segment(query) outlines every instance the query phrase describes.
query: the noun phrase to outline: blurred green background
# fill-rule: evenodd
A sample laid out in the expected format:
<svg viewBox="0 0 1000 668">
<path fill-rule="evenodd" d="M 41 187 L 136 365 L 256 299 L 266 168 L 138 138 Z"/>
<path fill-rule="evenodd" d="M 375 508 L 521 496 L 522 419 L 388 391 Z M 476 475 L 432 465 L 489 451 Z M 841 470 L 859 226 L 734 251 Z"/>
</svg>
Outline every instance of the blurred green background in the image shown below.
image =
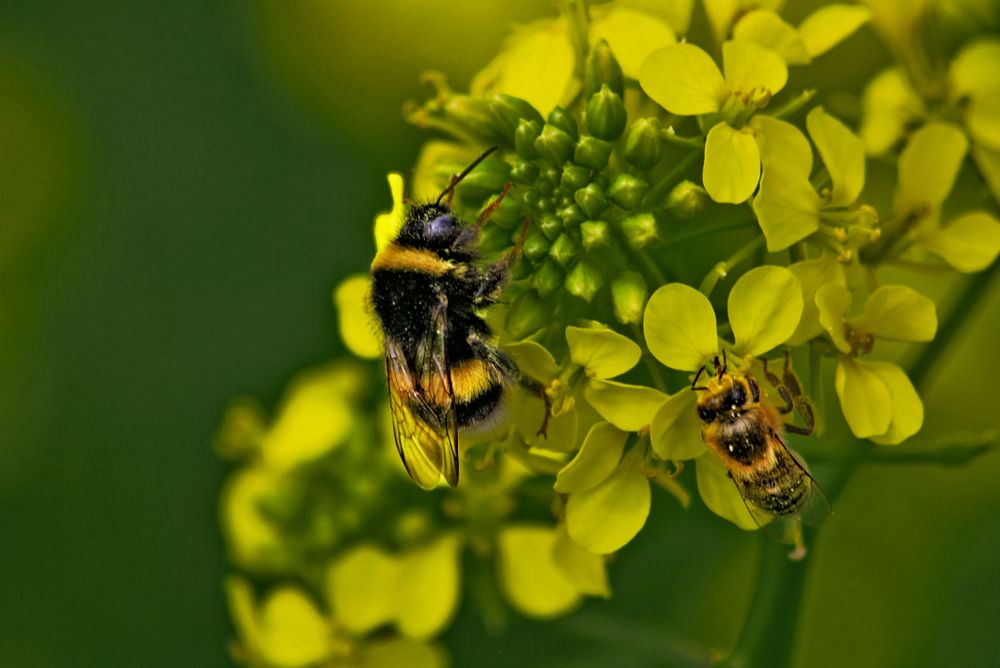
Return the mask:
<svg viewBox="0 0 1000 668">
<path fill-rule="evenodd" d="M 228 666 L 225 643 L 230 631 L 221 588 L 226 561 L 217 527 L 216 497 L 225 469 L 209 447 L 219 417 L 233 395 L 252 394 L 271 406 L 291 373 L 340 352 L 329 295 L 336 280 L 369 264 L 372 215 L 390 203 L 384 174 L 412 165 L 423 135 L 400 119 L 402 102 L 420 96 L 419 72 L 442 68 L 458 89 L 496 52 L 509 22 L 550 14 L 547 1 L 485 2 L 257 2 L 189 0 L 161 3 L 4 0 L 0 7 L 0 446 L 0 524 L 7 533 L 0 554 L 0 664 L 12 666 Z M 799 666 L 900 666 L 989 665 L 1000 647 L 1000 455 L 992 453 L 965 469 L 871 466 L 855 477 L 824 532 L 806 606 Z M 611 565 L 614 599 L 590 602 L 577 615 L 549 624 L 517 621 L 505 637 L 490 637 L 466 607 L 445 638 L 457 665 L 672 665 L 665 645 L 684 639 L 707 645 L 736 637 L 748 599 L 756 541 L 698 507 L 686 512 L 657 495 L 649 526 Z M 932 374 L 924 433 L 904 448 L 918 449 L 945 432 L 1000 428 L 993 402 L 999 375 L 1000 286 L 996 280 L 980 311 L 972 314 Z M 813 70 L 822 81 L 856 90 L 888 57 L 865 30 Z M 947 295 L 953 286 L 938 284 L 932 294 Z"/>
</svg>

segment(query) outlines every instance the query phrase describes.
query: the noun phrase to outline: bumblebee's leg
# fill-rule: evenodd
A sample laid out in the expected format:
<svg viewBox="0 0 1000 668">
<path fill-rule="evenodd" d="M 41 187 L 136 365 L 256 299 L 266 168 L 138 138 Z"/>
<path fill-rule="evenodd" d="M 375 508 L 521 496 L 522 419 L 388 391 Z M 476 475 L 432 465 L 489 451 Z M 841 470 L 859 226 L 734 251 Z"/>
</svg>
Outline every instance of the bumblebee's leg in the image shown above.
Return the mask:
<svg viewBox="0 0 1000 668">
<path fill-rule="evenodd" d="M 804 430 L 794 432 L 806 435 L 811 434 L 815 428 L 815 416 L 811 405 L 808 400 L 804 397 L 801 389 L 801 385 L 792 367 L 791 362 L 790 353 L 786 350 L 783 376 L 784 384 L 792 398 L 797 413 L 799 414 L 806 426 Z"/>
<path fill-rule="evenodd" d="M 500 193 L 495 200 L 488 205 L 480 214 L 474 224 L 474 227 L 478 230 L 495 212 L 507 195 L 510 189 L 515 185 L 509 180 L 503 187 Z"/>
<path fill-rule="evenodd" d="M 527 217 L 523 224 L 514 248 L 488 267 L 482 276 L 473 297 L 474 303 L 478 306 L 483 306 L 493 303 L 506 282 L 511 267 L 520 257 L 524 239 L 531 222 Z"/>
<path fill-rule="evenodd" d="M 762 360 L 764 373 L 768 381 L 780 394 L 786 405 L 777 407 L 779 412 L 784 415 L 790 413 L 794 408 L 794 403 L 789 391 L 778 377 L 768 369 L 768 360 Z"/>
<path fill-rule="evenodd" d="M 547 431 L 548 423 L 551 413 L 551 403 L 542 383 L 523 374 L 515 363 L 506 353 L 486 343 L 475 333 L 472 333 L 466 338 L 471 348 L 506 380 L 517 384 L 543 401 L 545 408 L 543 420 L 537 434 L 544 437 Z"/>
</svg>

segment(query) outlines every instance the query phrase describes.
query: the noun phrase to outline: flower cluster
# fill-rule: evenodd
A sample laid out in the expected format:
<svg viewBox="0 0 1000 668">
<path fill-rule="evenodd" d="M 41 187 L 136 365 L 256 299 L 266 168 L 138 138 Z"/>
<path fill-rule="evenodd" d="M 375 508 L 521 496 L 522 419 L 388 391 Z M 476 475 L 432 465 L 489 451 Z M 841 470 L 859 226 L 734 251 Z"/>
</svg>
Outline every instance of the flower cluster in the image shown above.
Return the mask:
<svg viewBox="0 0 1000 668">
<path fill-rule="evenodd" d="M 1000 44 L 980 39 L 962 47 L 942 73 L 924 71 L 915 32 L 923 14 L 905 15 L 904 2 L 827 5 L 794 27 L 771 8 L 704 0 L 711 37 L 703 47 L 688 41 L 692 3 L 668 3 L 658 11 L 636 2 L 568 3 L 562 16 L 520 28 L 465 92 L 452 91 L 441 74 L 427 75 L 432 95 L 405 108 L 407 119 L 438 134 L 423 147 L 409 182 L 391 173 L 392 209 L 375 218 L 375 248 L 382 249 L 401 226 L 408 202 L 433 198 L 488 145 L 500 147 L 457 185 L 453 206 L 464 220 L 474 219 L 511 182 L 514 186 L 481 230 L 479 248 L 486 260 L 514 248 L 525 220 L 530 221 L 506 296 L 488 315 L 504 347 L 526 375 L 542 383 L 552 408 L 547 435 L 537 435 L 542 403 L 512 388 L 506 400 L 509 419 L 489 433 L 462 435 L 462 484 L 423 493 L 410 485 L 394 451 L 378 361 L 383 352 L 369 312 L 367 274 L 348 276 L 333 290 L 342 342 L 355 358 L 303 376 L 270 422 L 252 401 L 234 403 L 220 430 L 218 452 L 239 462 L 222 495 L 222 525 L 236 570 L 228 588 L 237 633 L 236 656 L 255 666 L 437 664 L 445 659 L 433 639 L 452 619 L 466 584 L 488 624 L 499 624 L 503 612 L 482 590 L 502 592 L 511 609 L 536 618 L 567 614 L 586 596 L 610 596 L 605 557 L 623 548 L 643 529 L 657 488 L 687 507 L 693 486 L 707 508 L 745 530 L 758 528 L 722 462 L 703 442 L 691 378 L 722 356 L 734 370 L 759 374 L 765 359 L 786 354 L 801 371 L 819 421 L 818 438 L 793 442 L 804 455 L 864 438 L 875 447 L 901 444 L 921 429 L 924 407 L 893 342 L 929 342 L 938 329 L 937 304 L 921 292 L 915 272 L 976 272 L 990 267 L 1000 250 Z M 788 69 L 806 67 L 871 21 L 901 63 L 874 78 L 862 95 L 860 129 L 815 89 L 792 87 Z M 872 154 L 896 167 L 888 196 L 866 176 Z M 978 205 L 966 211 L 950 195 L 959 182 Z M 764 387 L 764 402 L 777 403 L 779 387 Z"/>
</svg>

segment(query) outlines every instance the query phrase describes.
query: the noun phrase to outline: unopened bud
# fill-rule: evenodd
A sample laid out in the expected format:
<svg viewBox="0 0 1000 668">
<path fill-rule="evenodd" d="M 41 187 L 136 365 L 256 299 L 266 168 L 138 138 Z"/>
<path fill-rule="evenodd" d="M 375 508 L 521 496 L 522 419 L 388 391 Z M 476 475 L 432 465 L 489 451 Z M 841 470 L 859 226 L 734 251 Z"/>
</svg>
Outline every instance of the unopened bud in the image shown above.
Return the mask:
<svg viewBox="0 0 1000 668">
<path fill-rule="evenodd" d="M 574 153 L 573 160 L 577 164 L 585 166 L 596 171 L 604 169 L 607 166 L 613 146 L 611 143 L 591 136 L 584 136 L 579 139 L 576 145 Z"/>
<path fill-rule="evenodd" d="M 567 163 L 563 168 L 560 182 L 560 186 L 566 190 L 571 191 L 575 191 L 585 186 L 590 182 L 591 172 L 589 168 L 573 163 Z"/>
<path fill-rule="evenodd" d="M 607 199 L 599 187 L 596 184 L 592 183 L 574 192 L 574 199 L 587 218 L 595 218 L 607 207 L 608 203 Z"/>
<path fill-rule="evenodd" d="M 626 160 L 634 166 L 643 169 L 650 169 L 659 162 L 662 150 L 662 125 L 657 118 L 640 118 L 632 123 L 627 135 L 624 152 Z"/>
<path fill-rule="evenodd" d="M 612 91 L 607 85 L 603 85 L 599 91 L 591 96 L 587 104 L 586 111 L 587 126 L 590 134 L 600 139 L 614 141 L 620 136 L 624 129 L 627 119 L 627 115 L 625 107 L 620 96 Z"/>
<path fill-rule="evenodd" d="M 667 210 L 677 219 L 689 219 L 704 209 L 707 199 L 707 193 L 702 187 L 688 180 L 684 180 L 675 186 L 668 195 L 664 205 Z"/>
<path fill-rule="evenodd" d="M 506 314 L 505 321 L 505 329 L 513 339 L 523 339 L 536 331 L 549 322 L 551 314 L 536 294 L 530 291 L 525 291 L 516 297 L 511 304 Z"/>
<path fill-rule="evenodd" d="M 448 121 L 463 128 L 468 133 L 473 135 L 486 143 L 490 143 L 506 137 L 498 131 L 489 103 L 485 100 L 467 95 L 451 94 L 445 101 L 443 107 L 444 115 Z"/>
<path fill-rule="evenodd" d="M 649 293 L 648 288 L 643 278 L 637 271 L 626 271 L 612 281 L 611 288 L 612 302 L 616 318 L 623 324 L 637 324 L 642 320 L 644 308 Z"/>
<path fill-rule="evenodd" d="M 658 232 L 655 217 L 649 213 L 641 213 L 632 216 L 622 221 L 621 225 L 623 234 L 629 247 L 635 250 L 639 250 L 647 246 L 658 238 Z"/>
<path fill-rule="evenodd" d="M 625 173 L 620 173 L 615 179 L 608 190 L 608 196 L 610 200 L 619 206 L 627 210 L 633 210 L 638 207 L 641 202 L 643 197 L 648 189 L 648 183 L 641 178 Z"/>
<path fill-rule="evenodd" d="M 561 287 L 565 278 L 564 271 L 554 262 L 550 260 L 545 260 L 535 271 L 532 276 L 531 283 L 534 288 L 541 297 L 547 297 L 553 293 Z"/>
<path fill-rule="evenodd" d="M 548 239 L 541 230 L 536 229 L 532 229 L 523 242 L 522 251 L 523 255 L 529 260 L 534 263 L 540 262 L 547 254 L 550 247 L 550 243 Z"/>
<path fill-rule="evenodd" d="M 555 165 L 561 165 L 571 157 L 575 143 L 573 138 L 563 130 L 555 126 L 547 124 L 542 127 L 542 132 L 535 142 L 535 148 L 538 153 Z"/>
<path fill-rule="evenodd" d="M 550 213 L 544 213 L 539 219 L 537 223 L 537 227 L 548 239 L 553 240 L 559 236 L 563 228 L 563 221 L 557 216 Z"/>
<path fill-rule="evenodd" d="M 519 120 L 519 124 L 515 132 L 514 141 L 515 148 L 519 156 L 529 160 L 537 157 L 537 152 L 534 145 L 535 141 L 541 133 L 542 125 L 536 121 L 523 118 Z"/>
<path fill-rule="evenodd" d="M 518 184 L 529 185 L 535 184 L 539 176 L 539 167 L 531 161 L 518 157 L 513 160 L 512 167 L 510 174 L 511 180 Z"/>
<path fill-rule="evenodd" d="M 545 122 L 540 113 L 528 102 L 520 98 L 505 94 L 498 94 L 489 99 L 488 104 L 493 117 L 493 125 L 503 138 L 512 142 L 521 119 L 534 120 L 541 126 Z"/>
<path fill-rule="evenodd" d="M 585 249 L 589 250 L 608 245 L 610 238 L 610 232 L 608 224 L 604 221 L 586 221 L 580 224 L 580 230 L 582 243 Z"/>
<path fill-rule="evenodd" d="M 592 46 L 587 55 L 584 64 L 584 97 L 588 98 L 601 89 L 602 85 L 606 85 L 621 97 L 624 93 L 624 81 L 622 69 L 606 41 L 602 39 Z"/>
<path fill-rule="evenodd" d="M 604 279 L 599 269 L 582 259 L 569 272 L 564 283 L 566 290 L 573 295 L 589 302 L 600 288 L 604 285 Z"/>
<path fill-rule="evenodd" d="M 558 210 L 557 214 L 562 221 L 564 226 L 574 227 L 586 219 L 580 207 L 575 204 L 568 204 Z"/>
<path fill-rule="evenodd" d="M 557 105 L 552 110 L 549 114 L 546 120 L 547 124 L 552 125 L 561 129 L 575 139 L 578 135 L 577 123 L 563 108 Z"/>
<path fill-rule="evenodd" d="M 566 267 L 574 261 L 579 253 L 579 247 L 576 241 L 566 233 L 564 231 L 553 243 L 548 253 L 550 257 L 564 267 Z"/>
</svg>

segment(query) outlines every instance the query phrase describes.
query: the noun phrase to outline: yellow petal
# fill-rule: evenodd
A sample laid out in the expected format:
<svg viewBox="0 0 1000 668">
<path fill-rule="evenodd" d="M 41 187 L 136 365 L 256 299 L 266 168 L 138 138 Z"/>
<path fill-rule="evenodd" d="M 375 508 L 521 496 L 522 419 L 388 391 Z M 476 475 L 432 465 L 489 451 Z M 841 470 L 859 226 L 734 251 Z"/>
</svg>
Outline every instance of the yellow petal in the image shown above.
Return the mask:
<svg viewBox="0 0 1000 668">
<path fill-rule="evenodd" d="M 286 567 L 288 559 L 287 547 L 279 527 L 261 513 L 263 502 L 271 496 L 281 493 L 283 478 L 276 471 L 260 466 L 239 468 L 227 481 L 220 495 L 220 515 L 229 553 L 238 565 L 265 570 Z"/>
<path fill-rule="evenodd" d="M 749 40 L 776 53 L 789 65 L 801 65 L 808 64 L 811 58 L 804 42 L 795 28 L 781 19 L 776 13 L 768 10 L 754 10 L 741 17 L 733 29 L 733 39 L 738 40 Z"/>
<path fill-rule="evenodd" d="M 968 142 L 964 134 L 954 125 L 938 122 L 929 122 L 915 132 L 900 155 L 898 165 L 898 183 L 895 202 L 895 211 L 900 215 L 939 207 L 951 190 L 967 150 Z"/>
<path fill-rule="evenodd" d="M 349 633 L 364 634 L 394 619 L 397 608 L 397 595 L 396 590 L 400 568 L 398 562 L 379 548 L 369 545 L 362 544 L 341 555 L 330 566 L 327 576 L 327 596 L 335 618 Z"/>
<path fill-rule="evenodd" d="M 858 197 L 864 185 L 865 177 L 865 156 L 863 143 L 843 123 L 826 113 L 822 107 L 816 107 L 807 115 L 807 129 L 831 177 L 832 192 L 828 203 L 833 206 L 845 206 L 854 202 Z"/>
<path fill-rule="evenodd" d="M 777 54 L 752 42 L 746 41 L 728 41 L 723 44 L 723 67 L 725 82 L 730 88 L 746 92 L 762 88 L 775 95 L 786 85 L 788 73 L 786 64 Z"/>
<path fill-rule="evenodd" d="M 407 638 L 391 637 L 390 638 L 367 641 L 357 649 L 357 654 L 345 659 L 338 660 L 335 665 L 339 668 L 396 668 L 402 666 L 409 668 L 447 668 L 450 664 L 444 652 L 436 646 Z"/>
<path fill-rule="evenodd" d="M 802 289 L 795 275 L 785 267 L 767 265 L 751 269 L 738 279 L 731 290 L 728 301 L 728 314 L 734 337 L 736 351 L 742 356 L 758 357 L 782 343 L 795 331 L 801 318 L 803 307 Z"/>
<path fill-rule="evenodd" d="M 952 94 L 956 99 L 967 95 L 975 98 L 986 95 L 1000 94 L 1000 39 L 981 39 L 966 45 L 950 63 L 948 75 Z"/>
<path fill-rule="evenodd" d="M 500 579 L 504 592 L 512 605 L 525 615 L 540 618 L 549 618 L 566 614 L 578 605 L 581 597 L 553 556 L 557 536 L 555 528 L 538 525 L 514 525 L 503 528 L 498 538 Z"/>
<path fill-rule="evenodd" d="M 817 307 L 819 321 L 821 325 L 827 332 L 836 346 L 841 352 L 846 353 L 850 351 L 850 346 L 846 340 L 844 329 L 844 317 L 852 306 L 852 293 L 843 285 L 835 283 L 830 283 L 820 287 L 815 294 L 815 303 Z"/>
<path fill-rule="evenodd" d="M 600 485 L 591 489 L 570 495 L 566 508 L 566 524 L 570 537 L 584 548 L 596 554 L 606 554 L 618 550 L 630 541 L 644 525 L 649 512 L 650 500 L 649 481 L 641 470 L 642 448 L 636 446 L 627 455 L 612 475 Z"/>
<path fill-rule="evenodd" d="M 399 173 L 389 173 L 388 178 L 393 204 L 391 211 L 376 216 L 374 231 L 376 250 L 380 251 L 392 241 L 398 234 L 404 222 L 403 179 Z"/>
<path fill-rule="evenodd" d="M 728 476 L 725 466 L 714 452 L 706 452 L 696 460 L 696 476 L 699 493 L 706 505 L 712 512 L 745 530 L 753 530 L 757 528 L 757 524 L 748 510 L 736 486 Z"/>
<path fill-rule="evenodd" d="M 667 397 L 664 393 L 652 388 L 599 379 L 590 379 L 584 389 L 584 397 L 606 421 L 625 431 L 637 431 L 651 422 L 653 415 Z"/>
<path fill-rule="evenodd" d="M 889 150 L 904 136 L 905 127 L 923 116 L 926 111 L 922 100 L 913 89 L 902 68 L 894 67 L 882 71 L 870 80 L 864 91 L 862 98 L 862 106 L 864 114 L 860 130 L 860 135 L 868 153 L 879 156 Z"/>
<path fill-rule="evenodd" d="M 676 43 L 676 37 L 669 24 L 646 12 L 627 7 L 610 5 L 605 7 L 594 7 L 589 33 L 590 44 L 595 44 L 602 39 L 606 40 L 619 63 L 625 76 L 638 80 L 641 67 L 646 58 L 656 50 Z"/>
<path fill-rule="evenodd" d="M 966 111 L 965 124 L 973 141 L 991 149 L 1000 149 L 1000 89 L 990 94 L 977 97 L 970 100 Z"/>
<path fill-rule="evenodd" d="M 656 455 L 664 460 L 682 461 L 697 458 L 705 452 L 705 446 L 701 437 L 701 429 L 696 410 L 697 394 L 689 388 L 684 388 L 668 398 L 654 415 L 650 429 L 651 444 Z"/>
<path fill-rule="evenodd" d="M 605 421 L 594 425 L 587 434 L 575 457 L 559 471 L 553 488 L 560 493 L 577 492 L 592 488 L 605 480 L 619 464 L 628 434 Z"/>
<path fill-rule="evenodd" d="M 860 328 L 880 338 L 901 341 L 928 341 L 933 339 L 937 328 L 936 310 L 933 301 L 905 285 L 886 285 L 878 288 L 870 295 L 865 304 L 863 313 L 858 323 Z"/>
<path fill-rule="evenodd" d="M 973 272 L 982 270 L 990 266 L 1000 252 L 1000 221 L 984 211 L 977 211 L 960 216 L 942 229 L 936 231 L 923 239 L 924 246 L 939 255 L 956 269 L 963 272 Z"/>
<path fill-rule="evenodd" d="M 766 239 L 768 251 L 773 252 L 783 250 L 818 230 L 821 201 L 805 174 L 793 166 L 779 160 L 768 165 L 763 171 L 759 193 L 754 199 L 752 207 Z"/>
<path fill-rule="evenodd" d="M 564 19 L 544 20 L 519 28 L 507 41 L 500 55 L 475 77 L 470 87 L 472 94 L 505 93 L 525 100 L 545 115 L 556 105 L 566 105 L 579 88 L 579 82 L 574 79 L 575 55 L 569 36 L 568 25 Z"/>
<path fill-rule="evenodd" d="M 865 438 L 886 434 L 892 421 L 892 395 L 881 375 L 871 363 L 858 361 L 848 357 L 841 357 L 835 373 L 835 387 L 845 419 L 856 437 Z"/>
<path fill-rule="evenodd" d="M 706 52 L 692 44 L 680 43 L 653 52 L 642 65 L 639 80 L 643 89 L 650 98 L 672 113 L 680 115 L 693 115 L 710 113 L 718 110 L 726 89 L 724 80 L 718 68 Z"/>
<path fill-rule="evenodd" d="M 1000 150 L 994 150 L 978 145 L 973 145 L 972 150 L 972 156 L 979 170 L 987 184 L 995 200 L 1000 201 Z"/>
<path fill-rule="evenodd" d="M 329 628 L 314 604 L 306 595 L 295 587 L 284 586 L 273 591 L 263 603 L 259 611 L 259 650 L 262 656 L 269 664 L 283 668 L 295 668 L 314 664 L 324 658 L 329 652 Z"/>
<path fill-rule="evenodd" d="M 770 165 L 780 163 L 797 172 L 807 179 L 812 171 L 812 149 L 807 138 L 800 130 L 790 123 L 764 115 L 758 114 L 751 119 L 750 124 L 754 131 L 759 150 L 761 163 L 765 169 Z"/>
<path fill-rule="evenodd" d="M 807 51 L 813 57 L 821 55 L 852 34 L 871 18 L 871 11 L 866 8 L 853 5 L 833 4 L 821 8 L 809 15 L 800 25 L 798 30 Z"/>
<path fill-rule="evenodd" d="M 868 363 L 869 368 L 879 376 L 889 391 L 892 406 L 891 410 L 892 418 L 889 428 L 884 434 L 871 437 L 872 442 L 882 445 L 896 445 L 918 432 L 922 425 L 924 412 L 922 402 L 916 390 L 903 370 L 894 364 L 879 362 Z"/>
<path fill-rule="evenodd" d="M 584 549 L 571 539 L 564 524 L 560 524 L 553 549 L 553 557 L 576 591 L 582 594 L 610 598 L 610 591 L 604 557 L 595 554 Z"/>
<path fill-rule="evenodd" d="M 381 337 L 371 315 L 369 298 L 371 282 L 368 274 L 356 274 L 345 279 L 334 289 L 333 298 L 337 310 L 341 340 L 349 351 L 362 358 L 375 359 L 382 355 Z"/>
<path fill-rule="evenodd" d="M 797 277 L 802 287 L 804 302 L 802 318 L 795 332 L 786 343 L 791 346 L 798 346 L 822 333 L 823 328 L 819 320 L 819 310 L 815 302 L 815 295 L 820 288 L 827 284 L 846 286 L 846 278 L 843 265 L 830 254 L 824 254 L 819 258 L 798 262 L 789 266 L 789 270 Z"/>
<path fill-rule="evenodd" d="M 686 371 L 695 371 L 718 352 L 718 342 L 715 313 L 708 299 L 694 288 L 681 283 L 672 283 L 660 287 L 648 300 L 643 321 L 644 336 L 651 353 L 663 364 L 671 368 Z"/>
<path fill-rule="evenodd" d="M 581 327 L 569 326 L 565 333 L 573 364 L 584 367 L 589 376 L 599 378 L 610 378 L 624 373 L 636 365 L 641 357 L 641 350 L 637 344 L 630 339 L 604 326 L 596 327 Z"/>
<path fill-rule="evenodd" d="M 709 132 L 706 139 L 703 173 L 703 184 L 710 197 L 717 202 L 738 204 L 745 201 L 753 194 L 760 177 L 760 157 L 756 142 L 750 133 L 734 129 L 727 124 L 719 122 Z"/>
<path fill-rule="evenodd" d="M 440 538 L 428 546 L 405 553 L 399 561 L 398 581 L 395 590 L 395 622 L 400 633 L 409 638 L 424 639 L 434 636 L 444 628 L 454 615 L 459 601 L 459 542 L 456 537 L 450 535 Z"/>
</svg>

